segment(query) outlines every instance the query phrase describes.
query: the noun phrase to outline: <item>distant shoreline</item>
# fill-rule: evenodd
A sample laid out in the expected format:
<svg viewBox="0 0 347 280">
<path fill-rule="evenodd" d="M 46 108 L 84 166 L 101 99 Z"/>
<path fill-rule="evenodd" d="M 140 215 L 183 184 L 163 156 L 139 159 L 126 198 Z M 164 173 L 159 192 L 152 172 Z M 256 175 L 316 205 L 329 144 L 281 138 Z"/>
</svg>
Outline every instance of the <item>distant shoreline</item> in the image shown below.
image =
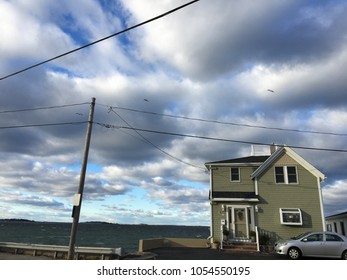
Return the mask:
<svg viewBox="0 0 347 280">
<path fill-rule="evenodd" d="M 34 223 L 37 221 L 25 219 L 0 219 L 0 222 L 27 222 Z"/>
<path fill-rule="evenodd" d="M 87 221 L 85 222 L 80 222 L 80 224 L 101 224 L 118 225 L 137 226 L 168 226 L 187 227 L 210 227 L 206 225 L 181 225 L 161 224 L 146 224 L 142 223 L 138 224 L 124 224 L 114 223 L 99 221 Z M 38 221 L 26 219 L 14 218 L 11 218 L 7 219 L 0 219 L 0 222 L 9 222 L 28 223 L 52 223 L 67 224 L 71 224 L 71 222 L 60 222 L 42 221 Z"/>
</svg>

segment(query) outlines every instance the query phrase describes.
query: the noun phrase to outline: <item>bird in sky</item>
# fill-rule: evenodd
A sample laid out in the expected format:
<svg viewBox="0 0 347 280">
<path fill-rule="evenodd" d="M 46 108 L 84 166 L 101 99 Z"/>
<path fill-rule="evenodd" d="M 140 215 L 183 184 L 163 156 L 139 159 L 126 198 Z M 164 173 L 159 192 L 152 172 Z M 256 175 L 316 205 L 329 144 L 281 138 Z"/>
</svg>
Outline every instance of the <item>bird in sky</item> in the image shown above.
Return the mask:
<svg viewBox="0 0 347 280">
<path fill-rule="evenodd" d="M 271 89 L 266 90 L 273 93 L 275 92 L 275 91 Z"/>
<path fill-rule="evenodd" d="M 148 99 L 144 99 L 144 101 L 149 102 L 149 100 Z"/>
</svg>

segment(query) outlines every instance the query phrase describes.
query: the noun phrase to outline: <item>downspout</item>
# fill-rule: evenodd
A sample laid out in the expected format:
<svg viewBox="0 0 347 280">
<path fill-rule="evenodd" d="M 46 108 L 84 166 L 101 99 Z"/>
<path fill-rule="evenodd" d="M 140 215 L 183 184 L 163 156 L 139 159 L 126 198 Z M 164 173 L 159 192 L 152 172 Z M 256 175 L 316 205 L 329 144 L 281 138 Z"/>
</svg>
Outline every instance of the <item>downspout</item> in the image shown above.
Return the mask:
<svg viewBox="0 0 347 280">
<path fill-rule="evenodd" d="M 254 208 L 255 212 L 254 219 L 255 230 L 256 236 L 257 251 L 259 252 L 260 251 L 259 240 L 258 226 L 257 223 L 258 214 L 255 213 L 258 213 L 258 208 L 257 204 Z M 255 185 L 255 194 L 258 195 L 259 195 L 258 185 L 258 181 L 256 176 L 254 179 Z M 256 215 L 257 217 L 256 219 L 255 217 Z"/>
<path fill-rule="evenodd" d="M 259 240 L 258 226 L 255 226 L 256 237 L 257 249 L 258 253 L 260 251 Z"/>
<path fill-rule="evenodd" d="M 210 208 L 210 215 L 211 219 L 210 220 L 210 235 L 209 239 L 211 244 L 211 237 L 212 239 L 214 238 L 213 225 L 213 218 L 212 201 L 212 194 L 213 176 L 213 171 L 210 164 L 209 168 L 210 174 L 210 188 L 209 192 Z M 212 240 L 213 242 L 215 241 L 213 240 Z"/>
</svg>

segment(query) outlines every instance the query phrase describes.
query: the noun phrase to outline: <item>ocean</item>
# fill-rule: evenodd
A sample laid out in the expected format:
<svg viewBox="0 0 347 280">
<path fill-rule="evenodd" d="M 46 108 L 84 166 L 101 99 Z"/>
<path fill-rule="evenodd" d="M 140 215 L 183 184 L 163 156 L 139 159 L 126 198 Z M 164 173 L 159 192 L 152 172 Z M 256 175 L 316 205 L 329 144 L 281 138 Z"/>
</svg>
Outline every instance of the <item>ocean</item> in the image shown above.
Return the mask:
<svg viewBox="0 0 347 280">
<path fill-rule="evenodd" d="M 139 239 L 145 239 L 166 237 L 189 238 L 208 238 L 209 234 L 209 227 L 203 226 L 184 226 L 162 225 L 136 225 L 114 224 L 92 222 L 90 223 L 80 223 L 78 226 L 76 241 L 76 246 L 103 247 L 117 248 L 121 247 L 127 252 L 136 252 L 138 249 Z M 38 244 L 57 245 L 63 245 L 68 246 L 69 244 L 71 229 L 71 223 L 38 222 L 20 221 L 0 221 L 0 242 L 12 242 Z"/>
</svg>

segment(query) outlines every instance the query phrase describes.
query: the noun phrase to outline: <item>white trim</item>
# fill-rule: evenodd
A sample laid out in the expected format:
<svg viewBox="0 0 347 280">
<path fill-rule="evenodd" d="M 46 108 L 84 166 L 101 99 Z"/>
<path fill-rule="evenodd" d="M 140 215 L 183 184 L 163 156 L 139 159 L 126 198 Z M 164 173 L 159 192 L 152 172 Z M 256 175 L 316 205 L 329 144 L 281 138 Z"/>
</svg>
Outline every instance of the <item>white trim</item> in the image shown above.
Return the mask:
<svg viewBox="0 0 347 280">
<path fill-rule="evenodd" d="M 258 167 L 262 165 L 264 163 L 262 162 L 256 162 L 250 163 L 240 162 L 238 163 L 214 163 L 205 165 L 206 168 L 209 169 L 213 167 L 228 167 L 232 166 L 239 167 Z"/>
<path fill-rule="evenodd" d="M 280 216 L 280 218 L 281 224 L 286 225 L 291 225 L 302 226 L 303 224 L 302 213 L 300 208 L 279 208 Z M 283 220 L 283 214 L 285 213 L 292 213 L 299 214 L 300 216 L 300 222 L 287 222 Z"/>
<path fill-rule="evenodd" d="M 235 221 L 235 214 L 234 209 L 244 209 L 245 211 L 245 216 L 246 222 L 245 220 L 246 228 L 246 238 L 248 239 L 251 237 L 249 236 L 250 226 L 255 228 L 255 222 L 254 215 L 255 217 L 254 211 L 255 213 L 254 206 L 252 205 L 240 205 L 228 204 L 230 205 L 226 205 L 226 213 L 227 213 L 226 217 L 227 223 L 227 227 L 229 230 L 230 231 L 231 229 L 234 234 L 235 232 L 235 223 L 233 222 L 232 224 L 232 228 L 230 228 L 230 223 L 231 223 L 229 214 L 230 212 L 230 208 L 232 209 L 231 213 L 232 217 L 232 221 L 233 221 Z M 250 222 L 248 218 L 248 210 L 249 208 L 251 212 L 251 216 L 253 220 L 253 224 L 250 225 Z"/>
<path fill-rule="evenodd" d="M 234 182 L 238 183 L 236 182 L 241 182 L 241 171 L 240 167 L 230 167 L 229 172 L 230 170 L 229 174 L 230 172 L 230 182 Z M 232 180 L 232 174 L 231 169 L 237 169 L 238 171 L 238 175 L 239 179 L 237 180 Z"/>
<path fill-rule="evenodd" d="M 214 237 L 213 220 L 213 207 L 212 203 L 210 203 L 210 218 L 211 216 L 210 223 L 210 237 L 211 235 L 213 239 Z M 213 201 L 212 196 L 212 190 L 213 180 L 212 182 L 213 178 L 213 169 L 208 170 L 210 171 L 210 200 L 211 202 Z"/>
<path fill-rule="evenodd" d="M 320 181 L 317 177 L 317 182 L 319 197 L 321 208 L 320 206 L 321 210 L 322 222 L 323 227 L 323 231 L 326 231 L 326 226 L 324 210 L 323 204 L 322 191 L 321 187 L 320 186 Z"/>
<path fill-rule="evenodd" d="M 290 148 L 286 146 L 283 146 L 275 151 L 256 171 L 251 174 L 251 178 L 253 179 L 260 176 L 264 172 L 281 156 L 285 153 L 286 153 L 311 173 L 322 181 L 324 181 L 325 177 L 325 175 L 318 170 Z"/>
<path fill-rule="evenodd" d="M 276 185 L 298 185 L 299 183 L 299 178 L 298 169 L 296 165 L 275 165 L 274 168 L 274 177 Z M 289 182 L 288 169 L 288 167 L 293 167 L 295 168 L 296 178 L 296 182 L 293 183 Z M 276 168 L 280 168 L 278 167 L 282 167 L 283 169 L 284 182 L 277 182 L 276 169 Z"/>
<path fill-rule="evenodd" d="M 257 198 L 249 198 L 251 199 L 243 198 L 216 198 L 211 200 L 213 202 L 221 202 L 226 201 L 231 202 L 235 201 L 236 202 L 259 202 L 259 199 Z"/>
</svg>

